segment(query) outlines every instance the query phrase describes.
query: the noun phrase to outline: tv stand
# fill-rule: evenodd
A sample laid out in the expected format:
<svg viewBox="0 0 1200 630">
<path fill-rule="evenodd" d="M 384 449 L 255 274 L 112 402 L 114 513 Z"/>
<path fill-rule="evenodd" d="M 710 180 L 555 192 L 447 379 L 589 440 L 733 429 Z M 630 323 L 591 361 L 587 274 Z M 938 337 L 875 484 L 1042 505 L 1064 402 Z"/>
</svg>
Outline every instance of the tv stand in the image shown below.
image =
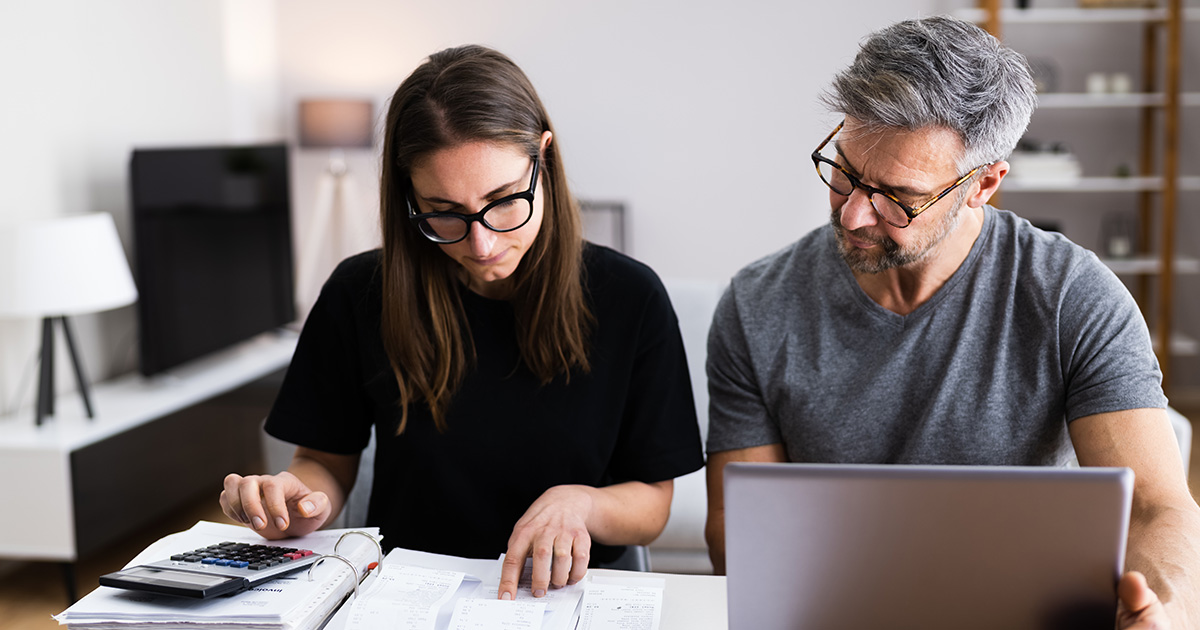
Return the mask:
<svg viewBox="0 0 1200 630">
<path fill-rule="evenodd" d="M 211 491 L 215 503 L 225 473 L 237 471 L 253 472 L 261 466 L 261 423 L 274 395 L 274 385 L 245 387 L 286 368 L 295 349 L 297 333 L 281 330 L 263 335 L 150 378 L 132 374 L 93 386 L 91 394 L 96 418 L 87 419 L 77 391 L 58 397 L 54 408 L 58 414 L 37 427 L 28 408 L 0 418 L 0 480 L 0 503 L 8 516 L 0 520 L 0 558 L 63 562 L 67 570 L 69 598 L 74 602 L 72 566 L 77 559 L 114 542 L 195 498 L 199 493 Z"/>
</svg>

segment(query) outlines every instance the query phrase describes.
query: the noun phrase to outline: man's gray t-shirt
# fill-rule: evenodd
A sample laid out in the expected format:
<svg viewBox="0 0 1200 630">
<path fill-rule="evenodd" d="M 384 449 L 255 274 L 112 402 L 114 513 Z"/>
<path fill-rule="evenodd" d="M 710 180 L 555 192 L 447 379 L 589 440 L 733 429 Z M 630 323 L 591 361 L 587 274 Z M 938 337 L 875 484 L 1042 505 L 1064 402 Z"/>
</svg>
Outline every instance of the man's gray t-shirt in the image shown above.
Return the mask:
<svg viewBox="0 0 1200 630">
<path fill-rule="evenodd" d="M 984 225 L 966 260 L 933 297 L 905 317 L 884 309 L 863 292 L 837 250 L 832 228 L 826 224 L 787 248 L 739 271 L 717 307 L 707 346 L 710 402 L 709 453 L 782 442 L 791 461 L 809 462 L 1006 465 L 1061 465 L 1073 456 L 1066 423 L 1101 412 L 1166 406 L 1160 371 L 1143 317 L 1122 282 L 1091 253 L 1058 234 L 1041 231 L 1009 212 L 986 207 Z"/>
</svg>

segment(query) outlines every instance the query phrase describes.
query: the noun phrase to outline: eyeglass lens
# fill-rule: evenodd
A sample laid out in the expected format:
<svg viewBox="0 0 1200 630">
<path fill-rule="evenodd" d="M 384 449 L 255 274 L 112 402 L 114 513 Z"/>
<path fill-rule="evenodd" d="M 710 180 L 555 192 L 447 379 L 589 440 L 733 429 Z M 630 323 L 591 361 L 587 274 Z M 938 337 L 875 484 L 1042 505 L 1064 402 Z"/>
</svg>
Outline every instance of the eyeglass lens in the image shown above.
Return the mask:
<svg viewBox="0 0 1200 630">
<path fill-rule="evenodd" d="M 491 230 L 501 232 L 512 231 L 524 225 L 532 216 L 532 205 L 529 199 L 521 197 L 504 200 L 495 205 L 488 207 L 482 216 L 482 223 Z M 418 216 L 418 224 L 422 232 L 431 239 L 443 242 L 454 242 L 465 238 L 470 227 L 469 215 L 444 215 L 425 217 Z"/>
<path fill-rule="evenodd" d="M 911 222 L 905 210 L 893 200 L 885 195 L 868 191 L 870 203 L 883 219 L 894 226 L 906 226 Z M 853 184 L 843 171 L 824 161 L 819 161 L 817 165 L 820 177 L 833 191 L 840 195 L 849 196 L 853 191 Z"/>
</svg>

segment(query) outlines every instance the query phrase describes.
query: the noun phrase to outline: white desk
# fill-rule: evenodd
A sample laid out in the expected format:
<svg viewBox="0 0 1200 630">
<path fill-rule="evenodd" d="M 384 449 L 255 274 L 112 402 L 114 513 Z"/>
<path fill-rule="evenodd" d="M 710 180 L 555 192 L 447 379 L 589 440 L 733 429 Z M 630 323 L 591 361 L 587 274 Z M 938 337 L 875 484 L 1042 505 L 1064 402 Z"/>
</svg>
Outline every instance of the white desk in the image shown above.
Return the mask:
<svg viewBox="0 0 1200 630">
<path fill-rule="evenodd" d="M 649 577 L 665 579 L 660 630 L 728 630 L 728 622 L 726 580 L 725 576 L 674 574 L 649 572 L 643 573 L 603 569 L 590 569 L 588 575 L 599 576 Z"/>
<path fill-rule="evenodd" d="M 106 522 L 113 518 L 138 518 L 134 515 L 105 513 L 108 496 L 80 496 L 79 480 L 85 480 L 89 495 L 121 494 L 122 488 L 107 484 L 106 476 L 120 464 L 171 457 L 168 443 L 162 452 L 139 445 L 134 453 L 120 447 L 120 438 L 149 427 L 157 421 L 286 367 L 296 346 L 296 334 L 289 332 L 264 334 L 242 344 L 189 363 L 155 378 L 131 375 L 96 385 L 92 390 L 95 419 L 87 419 L 78 393 L 63 394 L 55 403 L 56 416 L 35 427 L 30 408 L 0 419 L 0 504 L 5 515 L 0 521 L 0 557 L 74 562 L 82 552 L 76 522 Z M 151 431 L 143 437 L 162 443 L 165 436 Z M 78 514 L 81 499 L 89 503 L 88 514 Z M 219 489 L 220 476 L 211 481 Z M 85 461 L 88 470 L 76 469 Z M 211 426 L 220 431 L 219 420 Z"/>
</svg>

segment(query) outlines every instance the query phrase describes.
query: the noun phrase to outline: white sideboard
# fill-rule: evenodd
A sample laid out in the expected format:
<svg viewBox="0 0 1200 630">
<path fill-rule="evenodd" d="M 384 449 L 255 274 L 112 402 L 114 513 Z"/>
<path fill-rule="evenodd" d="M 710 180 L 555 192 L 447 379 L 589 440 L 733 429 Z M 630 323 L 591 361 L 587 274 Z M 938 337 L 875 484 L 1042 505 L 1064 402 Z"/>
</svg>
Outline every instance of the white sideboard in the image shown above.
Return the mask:
<svg viewBox="0 0 1200 630">
<path fill-rule="evenodd" d="M 221 409 L 207 411 L 205 417 L 187 417 L 190 409 L 287 367 L 295 348 L 297 335 L 289 330 L 267 333 L 149 379 L 136 374 L 94 385 L 92 392 L 95 419 L 87 419 L 78 392 L 62 395 L 55 402 L 56 415 L 37 427 L 30 408 L 0 419 L 0 505 L 5 516 L 0 519 L 0 557 L 69 562 L 152 515 L 163 505 L 162 494 L 176 492 L 185 499 L 195 495 L 197 482 L 219 488 L 222 476 L 205 470 L 208 454 L 251 453 L 258 449 L 258 423 L 239 432 L 256 443 L 222 446 L 223 435 L 235 425 L 253 424 Z M 211 457 L 217 465 L 234 459 Z"/>
</svg>

